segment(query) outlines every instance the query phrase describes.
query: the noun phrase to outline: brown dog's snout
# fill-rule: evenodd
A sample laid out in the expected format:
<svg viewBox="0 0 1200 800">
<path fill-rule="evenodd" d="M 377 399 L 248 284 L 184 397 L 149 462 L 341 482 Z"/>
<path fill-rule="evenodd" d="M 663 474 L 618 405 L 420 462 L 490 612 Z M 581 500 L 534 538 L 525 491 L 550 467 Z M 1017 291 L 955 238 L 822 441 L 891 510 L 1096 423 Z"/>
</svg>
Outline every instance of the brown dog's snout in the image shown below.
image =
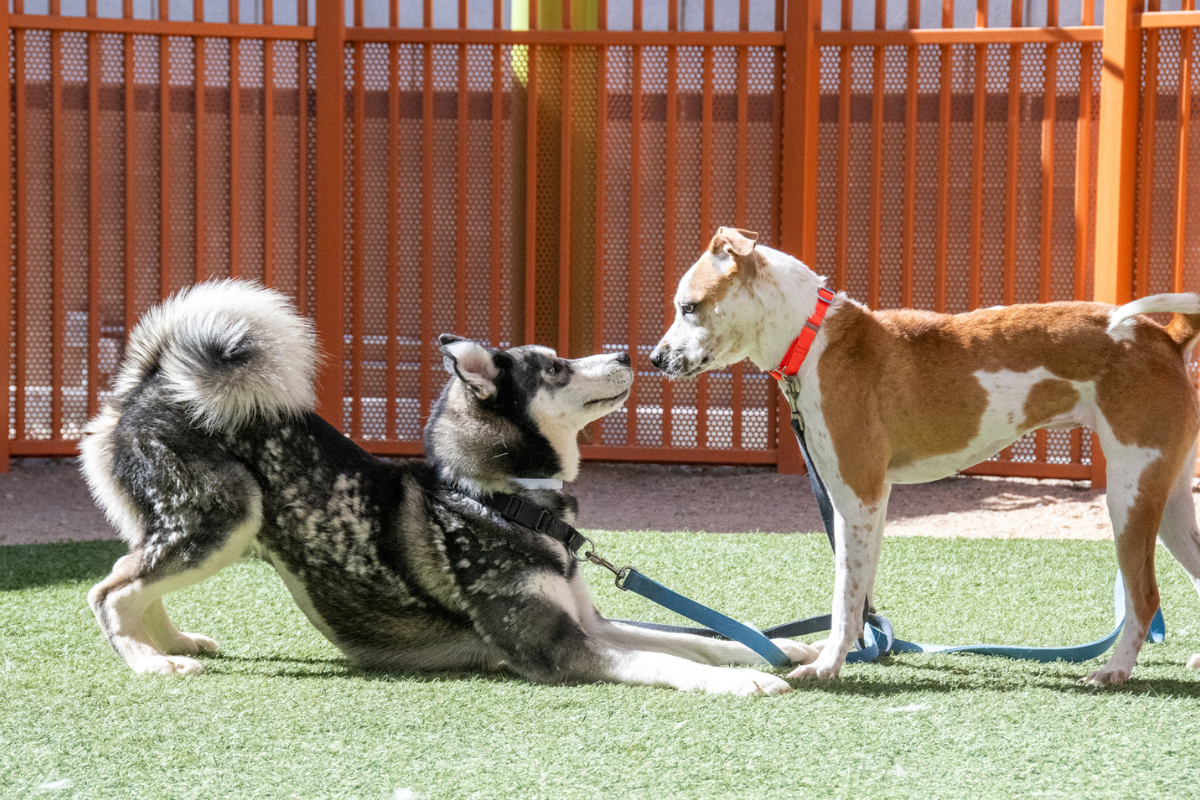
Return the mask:
<svg viewBox="0 0 1200 800">
<path fill-rule="evenodd" d="M 654 366 L 661 371 L 665 371 L 668 360 L 668 351 L 660 343 L 652 352 L 649 359 Z"/>
</svg>

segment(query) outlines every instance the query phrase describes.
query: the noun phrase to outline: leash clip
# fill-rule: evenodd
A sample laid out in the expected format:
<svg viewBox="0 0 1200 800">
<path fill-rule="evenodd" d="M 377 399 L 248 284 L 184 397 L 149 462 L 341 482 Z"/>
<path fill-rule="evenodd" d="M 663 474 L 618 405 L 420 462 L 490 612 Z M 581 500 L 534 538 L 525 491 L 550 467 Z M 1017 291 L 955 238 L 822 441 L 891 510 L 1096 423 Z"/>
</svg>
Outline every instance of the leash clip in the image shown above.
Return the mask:
<svg viewBox="0 0 1200 800">
<path fill-rule="evenodd" d="M 584 537 L 584 541 L 589 545 L 589 549 L 585 550 L 582 556 L 576 555 L 577 560 L 589 562 L 608 570 L 615 575 L 614 583 L 617 588 L 624 589 L 623 582 L 632 567 L 629 565 L 619 568 L 606 559 L 594 551 L 595 546 L 594 543 L 590 538 Z"/>
</svg>

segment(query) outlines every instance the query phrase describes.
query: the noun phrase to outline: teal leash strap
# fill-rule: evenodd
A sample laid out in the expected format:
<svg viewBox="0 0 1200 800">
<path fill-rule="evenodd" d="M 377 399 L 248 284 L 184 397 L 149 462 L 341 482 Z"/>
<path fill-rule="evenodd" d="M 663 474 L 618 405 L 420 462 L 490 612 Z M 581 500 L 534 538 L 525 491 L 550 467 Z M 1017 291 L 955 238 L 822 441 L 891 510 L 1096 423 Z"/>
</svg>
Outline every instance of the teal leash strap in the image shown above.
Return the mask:
<svg viewBox="0 0 1200 800">
<path fill-rule="evenodd" d="M 970 653 L 1036 661 L 1046 663 L 1058 661 L 1069 662 L 1081 662 L 1097 658 L 1109 650 L 1118 638 L 1125 622 L 1126 600 L 1122 577 L 1118 569 L 1114 587 L 1114 628 L 1110 634 L 1093 642 L 1078 645 L 1061 647 L 1024 647 L 1020 646 L 987 644 L 956 646 L 917 643 L 896 639 L 893 646 L 894 652 L 929 653 Z M 1165 621 L 1160 607 L 1155 613 L 1146 640 L 1153 643 L 1161 643 L 1165 638 Z"/>
<path fill-rule="evenodd" d="M 632 568 L 626 568 L 616 584 L 621 588 L 628 590 L 752 649 L 775 667 L 787 667 L 793 662 L 759 630 L 748 624 L 737 621 L 676 592 L 649 578 Z"/>
</svg>

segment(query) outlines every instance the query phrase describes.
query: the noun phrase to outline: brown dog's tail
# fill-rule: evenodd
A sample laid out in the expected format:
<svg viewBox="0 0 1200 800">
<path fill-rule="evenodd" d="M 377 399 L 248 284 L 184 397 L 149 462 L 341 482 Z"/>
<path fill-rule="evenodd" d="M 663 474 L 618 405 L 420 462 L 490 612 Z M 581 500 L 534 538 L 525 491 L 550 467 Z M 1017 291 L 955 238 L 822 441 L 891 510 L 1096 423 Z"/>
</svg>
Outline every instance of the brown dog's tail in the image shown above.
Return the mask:
<svg viewBox="0 0 1200 800">
<path fill-rule="evenodd" d="M 1158 313 L 1173 313 L 1174 315 L 1167 327 L 1167 333 L 1182 351 L 1190 347 L 1200 333 L 1200 295 L 1193 293 L 1180 293 L 1178 294 L 1161 294 L 1141 298 L 1115 309 L 1112 313 L 1108 330 L 1112 332 L 1120 325 L 1141 314 Z"/>
</svg>

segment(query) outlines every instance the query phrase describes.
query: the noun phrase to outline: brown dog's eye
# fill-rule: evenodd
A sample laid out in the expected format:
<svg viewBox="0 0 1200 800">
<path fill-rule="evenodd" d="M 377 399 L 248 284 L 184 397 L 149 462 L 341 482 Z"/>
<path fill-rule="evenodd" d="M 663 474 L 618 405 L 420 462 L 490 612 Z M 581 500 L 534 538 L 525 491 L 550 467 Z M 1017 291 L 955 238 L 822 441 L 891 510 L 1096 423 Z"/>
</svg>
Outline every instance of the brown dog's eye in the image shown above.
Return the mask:
<svg viewBox="0 0 1200 800">
<path fill-rule="evenodd" d="M 695 303 L 681 303 L 680 308 L 681 312 L 685 315 L 689 315 L 695 312 Z"/>
</svg>

